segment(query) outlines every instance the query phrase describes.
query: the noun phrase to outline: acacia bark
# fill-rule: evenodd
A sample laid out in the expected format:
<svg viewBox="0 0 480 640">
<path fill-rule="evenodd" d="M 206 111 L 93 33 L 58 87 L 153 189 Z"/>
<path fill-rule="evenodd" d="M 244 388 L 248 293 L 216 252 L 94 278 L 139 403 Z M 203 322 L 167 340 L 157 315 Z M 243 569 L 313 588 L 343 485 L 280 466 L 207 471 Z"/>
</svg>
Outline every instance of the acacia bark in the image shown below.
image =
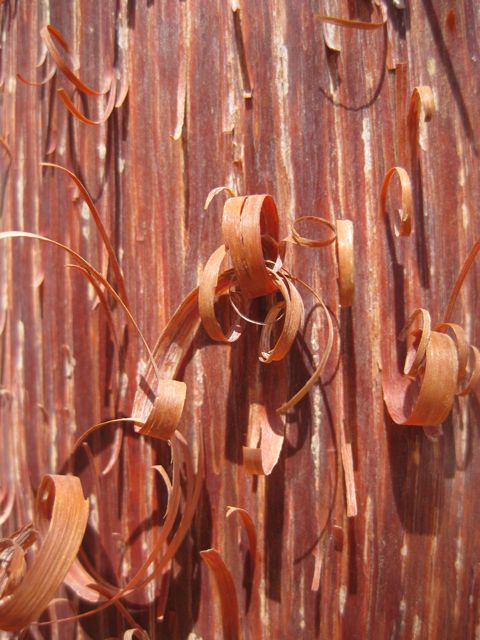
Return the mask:
<svg viewBox="0 0 480 640">
<path fill-rule="evenodd" d="M 376 22 L 378 13 L 375 3 L 352 1 L 157 0 L 45 1 L 34 3 L 6 0 L 1 5 L 1 136 L 8 148 L 0 150 L 0 227 L 42 233 L 69 245 L 105 271 L 106 257 L 94 225 L 65 176 L 39 165 L 44 160 L 70 167 L 88 187 L 108 229 L 124 273 L 133 314 L 151 345 L 197 278 L 210 253 L 221 243 L 221 196 L 204 212 L 203 205 L 210 188 L 225 184 L 244 194 L 271 193 L 285 224 L 306 213 L 355 221 L 356 293 L 352 310 L 339 311 L 334 250 L 295 249 L 290 258 L 295 273 L 317 289 L 337 316 L 340 342 L 323 379 L 288 421 L 286 443 L 278 465 L 268 478 L 251 478 L 241 468 L 251 378 L 265 373 L 265 365 L 253 365 L 256 330 L 230 348 L 211 343 L 200 331 L 184 370 L 189 396 L 180 429 L 196 452 L 201 432 L 207 452 L 207 476 L 194 524 L 175 561 L 163 620 L 155 619 L 162 593 L 160 582 L 130 602 L 134 616 L 153 638 L 221 638 L 221 626 L 213 583 L 198 553 L 210 547 L 218 548 L 237 582 L 243 638 L 475 638 L 480 628 L 479 464 L 478 394 L 456 405 L 439 442 L 431 443 L 419 428 L 397 426 L 388 419 L 382 399 L 380 343 L 387 339 L 395 357 L 402 310 L 386 307 L 384 286 L 396 288 L 406 316 L 419 304 L 439 319 L 463 260 L 479 233 L 478 122 L 480 118 L 480 14 L 475 0 L 406 1 L 405 10 L 388 1 L 386 27 L 369 32 L 323 25 L 315 19 L 318 12 Z M 145 556 L 157 528 L 165 498 L 150 469 L 168 456 L 168 449 L 126 431 L 118 465 L 96 484 L 88 458 L 70 460 L 71 444 L 89 425 L 129 410 L 146 355 L 130 328 L 123 379 L 116 381 L 117 362 L 104 312 L 82 275 L 64 268 L 67 260 L 60 252 L 25 240 L 0 246 L 1 489 L 4 506 L 14 492 L 14 509 L 1 530 L 4 536 L 31 519 L 33 496 L 43 474 L 66 468 L 80 472 L 86 493 L 96 496 L 84 549 L 104 576 L 122 581 Z M 70 43 L 85 83 L 100 88 L 114 66 L 130 85 L 127 99 L 101 127 L 86 126 L 68 114 L 56 95 L 61 76 L 36 89 L 16 80 L 17 71 L 33 79 L 44 52 L 39 30 L 48 22 L 57 27 Z M 395 245 L 395 263 L 380 261 L 386 225 L 378 209 L 383 174 L 397 163 L 410 170 L 414 188 L 415 230 L 410 240 Z M 438 111 L 423 133 L 423 147 L 411 154 L 406 119 L 411 91 L 418 85 L 431 85 Z M 347 520 L 333 427 L 343 421 L 353 448 L 359 516 Z M 125 623 L 111 610 L 87 620 L 29 633 L 68 638 L 120 636 Z M 257 525 L 259 578 L 251 587 L 245 562 L 248 540 L 238 523 L 224 518 L 227 504 L 247 508 Z M 469 276 L 456 311 L 474 343 L 480 338 L 476 278 Z M 296 348 L 280 373 L 296 391 L 309 366 Z M 114 447 L 113 431 L 92 439 L 93 459 L 104 466 Z M 310 591 L 316 553 L 323 553 L 320 590 Z M 325 329 L 313 311 L 309 327 L 319 345 L 325 340 Z M 89 98 L 80 103 L 94 117 L 103 110 L 103 99 Z M 113 309 L 117 324 L 123 312 Z"/>
</svg>

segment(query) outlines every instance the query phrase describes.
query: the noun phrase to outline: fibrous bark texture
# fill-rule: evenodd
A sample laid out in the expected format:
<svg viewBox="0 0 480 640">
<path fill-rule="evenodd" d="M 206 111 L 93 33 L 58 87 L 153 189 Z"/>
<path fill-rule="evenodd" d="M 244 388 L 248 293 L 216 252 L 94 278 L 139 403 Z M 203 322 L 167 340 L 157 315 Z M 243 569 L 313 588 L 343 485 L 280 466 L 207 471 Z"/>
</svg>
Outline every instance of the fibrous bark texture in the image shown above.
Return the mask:
<svg viewBox="0 0 480 640">
<path fill-rule="evenodd" d="M 304 352 L 321 353 L 326 336 L 323 315 L 306 292 L 306 333 L 282 364 L 263 365 L 256 360 L 258 329 L 254 325 L 233 347 L 212 343 L 200 328 L 181 374 L 187 385 L 186 407 L 179 429 L 196 455 L 202 437 L 206 458 L 205 482 L 193 524 L 172 565 L 170 575 L 128 598 L 125 605 L 151 638 L 220 638 L 222 627 L 215 584 L 198 552 L 215 547 L 232 573 L 238 596 L 241 632 L 244 638 L 445 639 L 478 637 L 480 626 L 479 465 L 479 396 L 459 398 L 435 443 L 420 428 L 395 425 L 384 408 L 381 375 L 384 340 L 396 359 L 399 329 L 416 306 L 426 307 L 439 322 L 462 262 L 479 233 L 480 12 L 476 0 L 423 0 L 386 3 L 384 9 L 366 0 L 268 0 L 164 0 L 40 1 L 4 0 L 0 5 L 1 29 L 0 74 L 0 230 L 19 229 L 44 234 L 72 247 L 106 275 L 109 262 L 93 221 L 68 177 L 39 163 L 53 162 L 69 168 L 82 180 L 95 202 L 120 262 L 133 314 L 151 345 L 197 280 L 208 257 L 221 242 L 222 195 L 205 211 L 203 206 L 210 189 L 225 184 L 239 194 L 270 193 L 276 201 L 285 234 L 294 218 L 309 214 L 353 220 L 355 237 L 355 300 L 351 310 L 338 307 L 335 249 L 293 248 L 289 259 L 294 273 L 317 290 L 336 317 L 335 348 L 321 382 L 287 417 L 285 443 L 278 463 L 269 477 L 248 475 L 241 465 L 251 399 L 257 392 L 268 398 L 284 388 L 289 397 L 306 381 L 313 363 Z M 118 378 L 119 362 L 105 311 L 94 289 L 57 249 L 24 238 L 0 245 L 0 359 L 1 464 L 2 536 L 31 521 L 34 494 L 44 473 L 76 472 L 90 498 L 90 521 L 82 552 L 104 577 L 121 585 L 147 555 L 165 511 L 166 495 L 151 466 L 169 461 L 169 447 L 136 435 L 132 428 L 104 430 L 72 458 L 72 444 L 92 423 L 129 414 L 140 374 L 148 358 L 131 325 L 120 337 L 123 374 Z M 72 90 L 60 73 L 42 87 L 26 86 L 15 74 L 41 81 L 50 68 L 39 30 L 52 23 L 66 38 L 83 81 L 100 90 L 113 71 L 129 94 L 103 125 L 90 126 L 70 115 L 56 93 L 59 86 Z M 30 627 L 32 637 L 119 638 L 129 625 L 115 608 L 78 622 L 54 623 L 56 618 L 89 608 L 65 589 L 70 604 L 59 600 L 43 617 L 52 627 Z M 414 231 L 408 239 L 388 236 L 378 200 L 384 174 L 395 165 L 409 171 L 414 197 Z M 414 86 L 431 86 L 437 111 L 412 142 L 406 115 Z M 454 314 L 474 343 L 480 339 L 475 270 L 467 279 Z M 352 448 L 358 515 L 347 519 L 338 435 L 341 423 Z M 228 504 L 248 510 L 255 524 L 258 541 L 254 576 L 240 517 L 225 518 Z M 386 20 L 386 26 L 367 31 L 321 23 L 318 14 L 375 22 Z M 94 120 L 103 114 L 106 98 L 77 96 L 74 103 Z M 124 324 L 123 311 L 109 300 L 117 328 Z M 318 590 L 310 590 L 315 568 L 321 572 Z M 400 199 L 392 188 L 390 208 Z"/>
</svg>

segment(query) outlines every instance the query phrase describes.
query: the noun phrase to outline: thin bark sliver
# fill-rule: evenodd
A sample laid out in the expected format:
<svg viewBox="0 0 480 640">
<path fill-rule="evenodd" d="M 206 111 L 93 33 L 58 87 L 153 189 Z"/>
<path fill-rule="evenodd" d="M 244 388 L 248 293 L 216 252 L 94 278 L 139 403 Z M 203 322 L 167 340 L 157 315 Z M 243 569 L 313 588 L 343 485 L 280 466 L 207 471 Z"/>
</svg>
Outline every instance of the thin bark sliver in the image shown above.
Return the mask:
<svg viewBox="0 0 480 640">
<path fill-rule="evenodd" d="M 0 600 L 0 628 L 5 631 L 19 631 L 35 621 L 47 607 L 59 588 L 77 555 L 86 528 L 88 516 L 88 502 L 84 498 L 80 480 L 75 476 L 48 475 L 43 478 L 37 493 L 34 524 L 40 535 L 41 544 L 28 571 L 13 592 Z"/>
</svg>

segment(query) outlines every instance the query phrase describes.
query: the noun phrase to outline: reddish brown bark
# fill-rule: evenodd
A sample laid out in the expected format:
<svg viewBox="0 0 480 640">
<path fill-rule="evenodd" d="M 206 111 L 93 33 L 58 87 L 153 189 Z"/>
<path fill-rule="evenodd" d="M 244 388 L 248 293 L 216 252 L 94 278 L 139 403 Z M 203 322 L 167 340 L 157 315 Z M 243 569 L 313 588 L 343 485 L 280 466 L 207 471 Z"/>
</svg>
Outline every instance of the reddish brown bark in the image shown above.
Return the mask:
<svg viewBox="0 0 480 640">
<path fill-rule="evenodd" d="M 380 372 L 380 343 L 388 340 L 394 356 L 401 319 L 393 305 L 401 302 L 406 317 L 420 303 L 439 321 L 461 263 L 480 232 L 477 211 L 480 194 L 478 166 L 479 14 L 474 0 L 409 1 L 404 11 L 389 4 L 386 28 L 368 32 L 332 27 L 341 53 L 329 51 L 316 12 L 374 21 L 379 18 L 368 2 L 295 2 L 132 0 L 29 3 L 7 0 L 0 5 L 2 35 L 1 64 L 1 136 L 12 154 L 0 149 L 0 228 L 41 232 L 69 245 L 99 268 L 106 268 L 105 253 L 93 224 L 65 175 L 39 166 L 42 161 L 56 162 L 73 170 L 84 182 L 99 209 L 121 263 L 134 316 L 152 345 L 178 304 L 197 283 L 199 271 L 221 240 L 221 196 L 206 213 L 202 206 L 210 189 L 224 183 L 245 194 L 272 193 L 284 223 L 305 214 L 354 219 L 357 292 L 352 310 L 339 310 L 334 250 L 295 249 L 290 259 L 297 275 L 316 287 L 337 316 L 341 345 L 322 381 L 289 419 L 282 458 L 270 477 L 253 479 L 239 465 L 254 377 L 261 374 L 267 395 L 280 375 L 294 393 L 307 376 L 299 348 L 281 365 L 255 365 L 256 329 L 230 348 L 211 343 L 200 330 L 185 368 L 187 403 L 180 429 L 196 452 L 200 432 L 204 435 L 208 473 L 194 525 L 174 564 L 164 622 L 155 620 L 162 585 L 130 599 L 132 613 L 152 637 L 220 637 L 221 626 L 213 582 L 199 558 L 199 550 L 216 547 L 233 573 L 239 596 L 241 624 L 245 638 L 474 638 L 479 629 L 478 446 L 478 395 L 457 404 L 437 445 L 426 439 L 420 428 L 394 426 L 383 407 Z M 150 466 L 168 458 L 168 448 L 126 432 L 118 465 L 95 486 L 89 457 L 68 458 L 73 442 L 90 424 L 131 410 L 138 368 L 147 356 L 130 328 L 124 378 L 119 382 L 106 315 L 80 274 L 63 267 L 69 261 L 58 251 L 25 240 L 0 246 L 1 409 L 3 506 L 15 491 L 14 511 L 2 528 L 2 536 L 30 520 L 33 496 L 43 474 L 66 468 L 80 472 L 86 492 L 97 495 L 84 548 L 101 573 L 120 583 L 145 556 L 166 504 Z M 66 83 L 59 77 L 40 89 L 16 81 L 17 71 L 34 80 L 43 48 L 38 30 L 50 21 L 65 35 L 79 59 L 81 79 L 98 89 L 115 63 L 129 79 L 129 96 L 103 126 L 89 127 L 70 117 L 54 92 Z M 415 215 L 413 237 L 396 245 L 398 270 L 380 260 L 385 231 L 378 207 L 383 174 L 397 163 L 408 169 L 413 180 Z M 407 139 L 406 116 L 413 86 L 431 85 L 438 110 L 425 132 L 426 148 L 412 155 Z M 359 516 L 347 520 L 342 479 L 335 494 L 338 465 L 333 427 L 343 421 L 352 444 Z M 247 508 L 257 527 L 259 557 L 252 589 L 245 566 L 248 540 L 237 519 L 225 519 L 227 504 Z M 456 312 L 474 344 L 479 338 L 476 278 L 469 276 Z M 125 626 L 119 615 L 110 611 L 76 625 L 78 637 L 120 636 Z M 112 452 L 113 430 L 91 440 L 96 461 L 104 467 Z M 80 105 L 94 118 L 103 112 L 105 100 L 89 97 Z M 324 553 L 319 592 L 310 590 L 318 550 Z M 74 637 L 75 625 L 52 629 L 52 637 Z M 320 346 L 326 334 L 314 311 L 311 321 Z M 113 312 L 118 326 L 123 318 L 118 306 Z M 70 610 L 59 605 L 57 616 Z"/>
</svg>

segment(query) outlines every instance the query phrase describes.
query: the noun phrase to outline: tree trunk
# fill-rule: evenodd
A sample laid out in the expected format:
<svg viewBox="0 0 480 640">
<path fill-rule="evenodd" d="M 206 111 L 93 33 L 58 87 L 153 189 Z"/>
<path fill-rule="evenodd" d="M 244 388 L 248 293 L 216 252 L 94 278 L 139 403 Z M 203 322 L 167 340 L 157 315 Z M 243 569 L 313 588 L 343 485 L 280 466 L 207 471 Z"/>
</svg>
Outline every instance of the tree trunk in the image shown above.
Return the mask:
<svg viewBox="0 0 480 640">
<path fill-rule="evenodd" d="M 20 229 L 46 235 L 73 248 L 118 286 L 92 217 L 68 175 L 39 163 L 50 162 L 69 168 L 82 180 L 97 206 L 123 271 L 131 312 L 152 346 L 178 306 L 194 286 L 210 254 L 222 243 L 221 215 L 225 194 L 203 210 L 210 189 L 224 184 L 239 194 L 271 194 L 277 204 L 284 238 L 293 219 L 302 215 L 354 220 L 355 296 L 352 309 L 338 307 L 336 248 L 291 247 L 287 253 L 289 269 L 318 292 L 335 317 L 335 346 L 320 383 L 288 414 L 285 444 L 270 476 L 250 476 L 241 464 L 252 398 L 289 397 L 307 380 L 312 364 L 299 341 L 283 362 L 267 365 L 257 362 L 258 327 L 254 325 L 232 346 L 212 342 L 200 327 L 181 373 L 187 385 L 186 407 L 179 428 L 196 458 L 204 442 L 206 474 L 194 521 L 167 574 L 123 603 L 151 638 L 222 638 L 221 611 L 214 580 L 198 552 L 215 547 L 231 571 L 238 598 L 241 633 L 245 640 L 261 638 L 476 638 L 480 628 L 480 553 L 477 519 L 480 507 L 478 459 L 478 395 L 459 398 L 435 443 L 419 427 L 394 425 L 384 406 L 381 374 L 386 352 L 396 359 L 398 332 L 415 307 L 425 307 L 439 322 L 461 265 L 478 235 L 478 157 L 480 12 L 474 0 L 388 2 L 385 26 L 367 30 L 322 23 L 319 14 L 381 23 L 381 8 L 365 0 L 292 1 L 106 0 L 101 2 L 46 0 L 38 3 L 4 0 L 2 5 L 0 193 L 1 230 Z M 0 255 L 1 492 L 4 536 L 31 520 L 34 496 L 44 473 L 75 472 L 90 500 L 90 521 L 82 550 L 103 577 L 121 586 L 145 559 L 161 526 L 167 494 L 151 466 L 162 463 L 169 469 L 169 445 L 136 434 L 132 426 L 106 428 L 89 438 L 89 448 L 71 455 L 74 442 L 88 427 L 102 420 L 130 415 L 140 373 L 148 364 L 147 352 L 120 305 L 107 298 L 121 350 L 115 346 L 108 314 L 94 289 L 60 249 L 32 240 L 2 240 Z M 68 41 L 82 81 L 97 90 L 107 86 L 113 68 L 122 91 L 128 79 L 128 96 L 102 125 L 85 125 L 67 111 L 56 90 L 74 88 L 60 71 L 42 87 L 27 86 L 15 74 L 40 81 L 54 65 L 46 53 L 39 30 L 50 22 Z M 91 609 L 65 589 L 68 600 L 51 606 L 41 619 L 53 621 L 51 627 L 30 626 L 31 637 L 119 638 L 130 625 L 114 607 L 80 621 L 55 623 L 55 618 Z M 380 192 L 385 172 L 400 164 L 410 173 L 414 201 L 413 232 L 408 238 L 386 237 L 386 219 L 380 210 Z M 433 91 L 437 111 L 413 141 L 407 117 L 412 89 L 428 85 Z M 453 314 L 473 342 L 479 337 L 476 281 L 471 273 Z M 317 358 L 327 339 L 325 320 L 305 288 L 305 346 Z M 342 432 L 352 450 L 358 515 L 348 518 L 341 454 Z M 225 519 L 228 505 L 247 509 L 256 526 L 258 551 L 253 575 L 245 530 L 235 514 Z M 105 111 L 107 98 L 78 94 L 73 102 L 94 120 Z M 399 207 L 396 187 L 388 196 L 389 209 Z M 311 590 L 314 571 L 321 571 L 319 589 Z"/>
</svg>

